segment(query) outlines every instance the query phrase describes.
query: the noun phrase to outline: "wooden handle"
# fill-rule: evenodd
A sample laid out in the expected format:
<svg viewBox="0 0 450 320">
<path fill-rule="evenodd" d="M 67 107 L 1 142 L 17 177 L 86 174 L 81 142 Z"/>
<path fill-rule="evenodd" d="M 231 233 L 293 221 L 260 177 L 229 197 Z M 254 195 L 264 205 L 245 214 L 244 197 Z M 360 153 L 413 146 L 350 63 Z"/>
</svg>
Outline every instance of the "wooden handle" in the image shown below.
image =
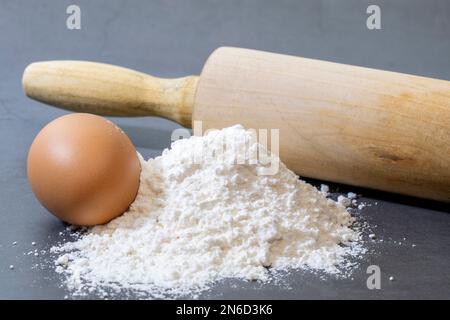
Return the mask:
<svg viewBox="0 0 450 320">
<path fill-rule="evenodd" d="M 145 116 L 150 115 L 163 117 L 177 122 L 186 127 L 190 127 L 194 96 L 198 79 L 197 75 L 174 79 L 162 79 L 128 69 L 106 64 L 80 61 L 49 61 L 33 63 L 28 66 L 24 72 L 23 79 L 23 87 L 27 96 L 42 102 L 69 110 L 112 116 Z"/>
<path fill-rule="evenodd" d="M 235 48 L 220 48 L 211 55 L 203 69 L 196 93 L 193 120 L 202 120 L 204 129 L 225 127 L 239 123 L 248 128 L 263 129 L 279 129 L 280 139 L 280 156 L 287 166 L 302 176 L 360 186 L 449 202 L 450 198 L 450 81 L 429 78 L 258 51 Z"/>
</svg>

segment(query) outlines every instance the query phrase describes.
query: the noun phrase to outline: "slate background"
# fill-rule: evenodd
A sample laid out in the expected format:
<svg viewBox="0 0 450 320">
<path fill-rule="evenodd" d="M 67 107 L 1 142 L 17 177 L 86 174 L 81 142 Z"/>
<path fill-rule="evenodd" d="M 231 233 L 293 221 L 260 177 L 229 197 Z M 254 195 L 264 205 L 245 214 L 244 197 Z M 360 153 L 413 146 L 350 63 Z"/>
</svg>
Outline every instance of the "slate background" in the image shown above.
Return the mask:
<svg viewBox="0 0 450 320">
<path fill-rule="evenodd" d="M 0 292 L 0 299 L 61 299 L 68 293 L 62 285 L 61 278 L 53 272 L 50 258 L 46 253 L 36 257 L 23 254 L 33 249 L 46 249 L 67 235 L 64 225 L 42 208 L 32 194 L 26 180 L 26 157 L 28 148 L 34 137 L 45 124 L 66 112 L 39 104 L 24 97 L 21 88 L 21 75 L 27 64 L 37 60 L 66 59 L 94 60 L 128 67 L 158 76 L 173 77 L 199 73 L 210 52 L 218 46 L 238 46 L 440 78 L 450 80 L 450 2 L 445 0 L 400 0 L 394 1 L 328 0 L 282 1 L 254 0 L 202 1 L 198 0 L 144 1 L 95 0 L 49 1 L 0 0 Z M 226 280 L 204 294 L 201 298 L 271 298 L 276 299 L 319 298 L 450 298 L 450 276 L 448 271 L 450 262 L 450 210 L 448 205 L 332 184 L 333 190 L 362 192 L 365 197 L 361 200 L 375 205 L 364 209 L 361 214 L 364 220 L 372 224 L 379 240 L 368 245 L 373 254 L 366 256 L 352 278 L 343 280 L 302 272 L 293 273 L 285 277 L 285 285 L 279 286 Z M 179 126 L 167 120 L 152 118 L 116 119 L 146 157 L 158 155 L 169 144 L 171 131 Z M 366 9 L 369 4 L 379 4 L 382 11 L 382 30 L 370 31 L 366 28 Z M 66 30 L 66 7 L 71 4 L 78 4 L 82 11 L 82 30 Z M 373 263 L 382 268 L 382 290 L 366 289 L 366 267 Z M 133 298 L 133 295 L 114 295 L 109 298 Z M 35 248 L 30 245 L 32 241 L 38 242 Z M 396 281 L 387 281 L 392 274 Z M 94 294 L 86 298 L 99 298 Z M 8 268 L 13 263 L 14 271 Z"/>
</svg>

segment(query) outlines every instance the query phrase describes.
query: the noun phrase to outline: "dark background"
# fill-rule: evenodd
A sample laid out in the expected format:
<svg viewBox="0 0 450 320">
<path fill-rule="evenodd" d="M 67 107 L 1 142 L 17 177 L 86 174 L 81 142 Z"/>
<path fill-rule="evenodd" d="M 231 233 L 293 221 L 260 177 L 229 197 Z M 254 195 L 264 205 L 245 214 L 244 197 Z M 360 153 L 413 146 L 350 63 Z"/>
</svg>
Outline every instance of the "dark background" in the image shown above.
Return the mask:
<svg viewBox="0 0 450 320">
<path fill-rule="evenodd" d="M 43 125 L 66 112 L 26 99 L 21 90 L 21 76 L 26 65 L 34 61 L 56 59 L 74 59 L 100 61 L 132 68 L 158 76 L 173 77 L 199 73 L 208 55 L 218 46 L 238 46 L 402 72 L 450 80 L 450 2 L 446 0 L 397 0 L 393 1 L 329 0 L 288 1 L 232 0 L 100 1 L 0 0 L 0 298 L 16 298 L 61 299 L 67 294 L 48 254 L 23 255 L 34 248 L 47 250 L 55 242 L 67 237 L 65 226 L 41 207 L 31 192 L 26 179 L 26 154 L 33 139 Z M 363 201 L 374 205 L 362 210 L 361 216 L 372 225 L 378 239 L 368 245 L 372 252 L 364 258 L 352 278 L 343 280 L 304 272 L 294 272 L 285 278 L 285 284 L 280 286 L 234 281 L 225 281 L 200 297 L 209 298 L 450 298 L 450 211 L 448 205 L 354 188 L 332 185 L 332 189 L 359 191 L 364 195 Z M 170 133 L 178 125 L 163 119 L 150 118 L 115 119 L 128 134 L 145 157 L 158 155 L 170 142 Z M 366 9 L 370 3 L 380 5 L 382 14 L 382 30 L 367 30 L 366 25 Z M 382 290 L 368 290 L 366 286 L 366 267 L 372 264 L 380 265 L 382 272 Z M 74 3 L 81 7 L 81 30 L 67 30 L 66 25 L 66 7 Z M 110 298 L 125 298 L 131 296 L 115 295 Z M 387 281 L 392 274 L 396 281 Z"/>
</svg>

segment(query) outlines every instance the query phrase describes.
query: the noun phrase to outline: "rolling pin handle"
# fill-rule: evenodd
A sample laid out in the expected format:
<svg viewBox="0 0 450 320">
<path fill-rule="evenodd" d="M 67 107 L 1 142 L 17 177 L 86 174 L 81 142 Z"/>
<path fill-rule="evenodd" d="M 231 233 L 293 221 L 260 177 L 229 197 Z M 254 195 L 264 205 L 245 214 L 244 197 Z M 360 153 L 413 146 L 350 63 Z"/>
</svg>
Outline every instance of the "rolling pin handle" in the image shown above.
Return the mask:
<svg viewBox="0 0 450 320">
<path fill-rule="evenodd" d="M 32 63 L 25 69 L 22 80 L 23 88 L 27 96 L 38 101 L 61 108 L 78 112 L 84 112 L 107 116 L 160 116 L 175 121 L 186 127 L 190 127 L 194 100 L 194 94 L 197 86 L 198 76 L 191 76 L 173 79 L 166 79 L 158 78 L 132 70 L 107 64 L 79 61 L 47 61 Z"/>
</svg>

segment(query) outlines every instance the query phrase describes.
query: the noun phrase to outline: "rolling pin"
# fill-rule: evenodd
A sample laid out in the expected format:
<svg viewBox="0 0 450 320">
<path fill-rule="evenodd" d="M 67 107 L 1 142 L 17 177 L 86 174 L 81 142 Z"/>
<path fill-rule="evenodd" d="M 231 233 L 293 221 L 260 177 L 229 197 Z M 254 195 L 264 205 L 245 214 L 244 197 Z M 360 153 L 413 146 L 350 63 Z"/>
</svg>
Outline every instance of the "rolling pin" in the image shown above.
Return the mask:
<svg viewBox="0 0 450 320">
<path fill-rule="evenodd" d="M 442 201 L 450 202 L 450 81 L 429 78 L 240 48 L 223 47 L 214 51 L 208 59 L 200 75 L 174 79 L 162 79 L 120 67 L 98 63 L 74 61 L 54 61 L 33 63 L 26 68 L 23 77 L 24 92 L 30 97 L 45 103 L 71 110 L 113 116 L 162 116 L 190 128 L 192 121 L 202 121 L 203 129 L 222 128 L 236 124 L 255 129 L 279 129 L 279 155 L 287 166 L 301 176 L 308 177 Z"/>
</svg>

